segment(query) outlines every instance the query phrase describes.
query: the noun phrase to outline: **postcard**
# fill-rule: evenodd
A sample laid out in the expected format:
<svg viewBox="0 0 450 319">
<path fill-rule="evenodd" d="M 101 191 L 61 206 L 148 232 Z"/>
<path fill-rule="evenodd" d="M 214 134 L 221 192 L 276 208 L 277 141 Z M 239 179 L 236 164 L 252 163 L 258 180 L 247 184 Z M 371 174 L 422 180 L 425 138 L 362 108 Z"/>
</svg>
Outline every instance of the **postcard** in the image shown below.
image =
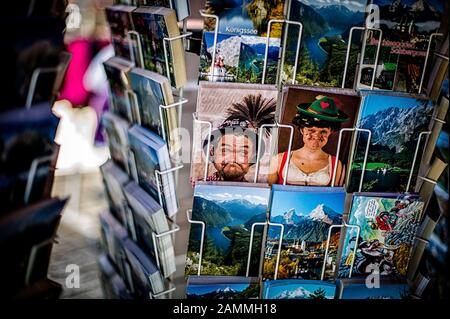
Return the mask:
<svg viewBox="0 0 450 319">
<path fill-rule="evenodd" d="M 123 246 L 124 242 L 128 237 L 128 232 L 120 223 L 108 210 L 101 212 L 100 216 L 101 238 L 101 242 L 103 249 L 111 259 L 117 267 L 122 278 L 126 279 L 126 272 L 125 267 L 123 263 Z"/>
<path fill-rule="evenodd" d="M 132 123 L 133 119 L 132 110 L 127 92 L 130 88 L 130 84 L 127 75 L 133 65 L 133 63 L 119 57 L 112 57 L 103 63 L 104 69 L 108 80 L 111 102 L 110 108 L 112 112 L 126 120 Z"/>
<path fill-rule="evenodd" d="M 205 299 L 209 300 L 230 299 L 255 299 L 259 298 L 260 286 L 259 279 L 255 277 L 219 276 L 189 276 L 188 279 L 186 289 L 186 299 Z"/>
<path fill-rule="evenodd" d="M 33 106 L 29 109 L 24 108 L 14 109 L 2 113 L 0 119 L 0 174 L 11 174 L 28 171 L 33 160 L 40 157 L 44 157 L 52 154 L 54 149 L 54 140 L 56 135 L 59 122 L 59 118 L 52 112 L 50 103 L 45 102 Z"/>
<path fill-rule="evenodd" d="M 153 238 L 153 234 L 157 235 L 168 231 L 169 227 L 165 213 L 161 206 L 135 182 L 130 182 L 124 189 L 124 193 L 131 210 L 131 217 L 135 239 L 139 245 L 147 254 L 151 255 L 155 258 L 159 258 L 162 272 L 164 277 L 168 277 L 176 271 L 174 248 L 171 235 Z"/>
<path fill-rule="evenodd" d="M 375 31 L 368 32 L 364 45 L 365 51 L 357 82 L 358 88 L 369 88 L 374 75 L 375 77 L 375 88 L 379 89 L 400 91 L 412 93 L 418 93 L 422 74 L 424 67 L 426 53 L 431 34 L 439 31 L 444 12 L 444 0 L 429 0 L 425 1 L 407 0 L 390 1 L 380 0 L 372 0 L 371 3 L 378 6 L 380 23 L 377 27 L 383 31 L 382 40 L 378 63 L 374 72 L 373 65 L 375 61 L 376 50 L 379 42 L 379 32 Z"/>
<path fill-rule="evenodd" d="M 409 286 L 405 281 L 388 279 L 380 279 L 376 285 L 366 281 L 366 278 L 354 278 L 348 279 L 341 279 L 337 280 L 337 284 L 336 299 L 410 299 Z"/>
<path fill-rule="evenodd" d="M 217 15 L 218 21 L 212 18 L 205 18 L 203 38 L 200 59 L 200 80 L 219 82 L 262 83 L 266 45 L 266 37 L 269 20 L 283 19 L 286 9 L 285 0 L 265 1 L 215 1 L 206 2 L 205 13 Z M 265 83 L 275 84 L 282 31 L 282 23 L 273 23 L 270 31 Z M 214 50 L 214 31 L 217 31 L 216 45 Z M 214 30 L 217 22 L 219 30 Z"/>
<path fill-rule="evenodd" d="M 103 182 L 105 186 L 106 195 L 111 213 L 124 225 L 127 226 L 127 220 L 124 202 L 125 200 L 123 191 L 123 187 L 130 181 L 128 174 L 115 164 L 112 160 L 108 160 L 106 163 L 99 167 L 102 175 Z"/>
<path fill-rule="evenodd" d="M 284 91 L 283 103 L 280 115 L 282 124 L 293 126 L 294 132 L 290 156 L 288 153 L 289 135 L 288 129 L 283 129 L 279 135 L 278 142 L 278 154 L 272 158 L 272 163 L 269 178 L 269 184 L 280 184 L 284 183 L 292 185 L 315 186 L 331 186 L 333 179 L 333 174 L 336 174 L 334 186 L 343 186 L 348 169 L 348 160 L 351 146 L 352 136 L 351 132 L 343 132 L 339 152 L 337 155 L 340 129 L 352 128 L 356 119 L 361 99 L 356 91 L 348 89 L 334 89 L 319 87 L 311 87 L 287 85 Z"/>
<path fill-rule="evenodd" d="M 202 182 L 195 186 L 192 214 L 192 220 L 200 221 L 205 223 L 205 232 L 201 270 L 201 275 L 212 275 L 245 276 L 246 272 L 252 225 L 257 222 L 265 222 L 270 193 L 270 189 L 264 185 L 256 184 Z M 201 234 L 201 227 L 192 224 L 190 233 L 185 271 L 186 275 L 197 274 L 198 269 Z M 260 266 L 261 244 L 264 226 L 255 226 L 250 265 L 251 275 L 258 275 Z"/>
<path fill-rule="evenodd" d="M 270 221 L 284 226 L 283 240 L 280 244 L 281 227 L 273 225 L 269 226 L 265 247 L 264 269 L 263 278 L 269 279 L 273 278 L 277 270 L 277 279 L 296 278 L 310 280 L 320 280 L 322 272 L 325 268 L 324 277 L 333 277 L 336 266 L 336 259 L 339 246 L 340 230 L 332 231 L 328 242 L 329 230 L 332 225 L 341 225 L 346 193 L 343 188 L 333 187 L 333 188 L 273 185 L 270 209 Z M 278 253 L 281 248 L 279 269 L 275 269 Z M 327 261 L 324 257 L 328 246 Z"/>
<path fill-rule="evenodd" d="M 32 186 L 29 190 L 28 204 L 50 198 L 55 169 L 60 147 L 54 142 L 57 132 L 59 118 L 52 112 L 50 103 L 45 102 L 34 105 L 29 109 L 23 108 L 13 109 L 3 112 L 0 117 L 0 202 L 4 203 L 0 206 L 0 213 L 12 211 L 24 205 L 28 181 L 33 163 L 40 160 L 40 164 L 36 165 L 36 169 Z"/>
<path fill-rule="evenodd" d="M 144 253 L 135 242 L 129 238 L 124 241 L 123 245 L 126 267 L 130 276 L 132 287 L 133 296 L 137 299 L 149 299 L 151 294 L 157 294 L 161 292 L 165 289 L 164 280 L 153 259 Z M 166 296 L 164 295 L 158 298 L 163 298 Z"/>
<path fill-rule="evenodd" d="M 351 28 L 355 26 L 364 26 L 367 0 L 343 1 L 299 0 L 292 0 L 289 15 L 289 21 L 300 21 L 303 25 L 302 44 L 296 79 L 300 85 L 340 87 L 342 83 L 348 42 Z M 297 46 L 299 27 L 294 25 L 289 25 L 287 35 L 287 49 L 284 73 L 292 74 L 294 66 L 294 59 Z M 361 51 L 361 44 L 358 40 L 359 33 L 355 32 L 350 51 L 349 64 L 346 75 L 346 87 L 353 87 L 357 58 Z"/>
<path fill-rule="evenodd" d="M 169 150 L 173 159 L 177 156 L 181 148 L 181 142 L 177 131 L 178 125 L 178 113 L 176 107 L 164 108 L 162 106 L 173 104 L 174 100 L 169 82 L 167 78 L 151 71 L 139 68 L 133 68 L 129 74 L 131 88 L 136 94 L 138 103 L 137 108 L 139 111 L 140 124 L 156 133 L 167 140 L 169 144 Z"/>
<path fill-rule="evenodd" d="M 144 65 L 138 65 L 138 66 L 155 72 L 164 76 L 170 77 L 171 86 L 178 88 L 182 87 L 186 82 L 186 71 L 183 45 L 181 39 L 167 42 L 163 38 L 169 38 L 176 37 L 180 35 L 179 29 L 177 23 L 175 10 L 162 7 L 147 7 L 143 6 L 133 11 L 132 16 L 135 30 L 140 34 L 143 54 Z M 164 47 L 166 47 L 167 55 L 167 62 L 164 53 Z"/>
<path fill-rule="evenodd" d="M 263 283 L 263 295 L 262 299 L 334 299 L 336 289 L 336 285 L 331 283 L 315 280 L 289 279 L 285 279 L 283 280 L 268 280 Z"/>
<path fill-rule="evenodd" d="M 231 181 L 254 182 L 259 134 L 259 128 L 265 124 L 273 124 L 276 107 L 277 91 L 273 85 L 267 85 L 200 82 L 196 113 L 199 120 L 209 122 L 211 126 L 211 135 L 209 135 L 209 127 L 205 124 L 194 122 L 194 132 L 192 152 L 191 178 L 192 182 L 204 179 L 205 166 L 208 165 L 206 180 L 215 181 Z M 267 178 L 268 163 L 270 159 L 270 155 L 265 155 L 270 141 L 270 130 L 265 130 L 261 136 L 260 163 L 260 168 L 258 176 L 258 182 L 264 182 Z"/>
<path fill-rule="evenodd" d="M 103 254 L 98 258 L 98 263 L 100 271 L 100 280 L 105 298 L 110 299 L 133 299 L 124 281 L 116 271 L 115 267 L 112 262 L 107 255 Z"/>
<path fill-rule="evenodd" d="M 420 133 L 428 130 L 434 106 L 432 102 L 422 96 L 412 96 L 400 93 L 394 94 L 372 93 L 368 91 L 363 91 L 361 106 L 356 128 L 370 130 L 371 136 L 362 189 L 366 192 L 407 192 L 406 188 L 413 162 L 415 151 Z M 353 192 L 358 190 L 361 176 L 368 136 L 367 132 L 361 132 L 356 135 L 355 145 L 347 190 Z M 414 167 L 411 185 L 415 185 L 418 167 Z M 420 155 L 423 146 L 418 149 Z"/>
<path fill-rule="evenodd" d="M 11 297 L 26 288 L 25 277 L 33 283 L 47 278 L 47 274 L 53 245 L 53 239 L 58 227 L 63 211 L 68 199 L 53 198 L 40 201 L 15 211 L 0 215 L 0 250 L 2 254 L 3 261 L 0 265 L 0 270 L 2 273 L 2 289 L 1 296 Z M 34 255 L 35 259 L 35 263 L 34 267 L 29 267 L 30 255 L 31 248 L 40 246 L 40 250 Z M 42 245 L 43 241 L 51 240 L 47 245 Z"/>
<path fill-rule="evenodd" d="M 144 0 L 140 0 L 141 3 L 142 1 L 142 5 L 149 5 L 159 7 L 164 7 L 174 9 L 176 12 L 177 17 L 177 21 L 180 21 L 184 19 L 189 16 L 190 12 L 189 4 L 188 0 L 148 0 L 150 1 Z"/>
<path fill-rule="evenodd" d="M 127 5 L 113 5 L 105 8 L 106 17 L 111 31 L 112 44 L 114 48 L 115 55 L 122 57 L 131 61 L 130 44 L 135 51 L 136 45 L 135 40 L 129 41 L 128 32 L 134 30 L 133 23 L 131 16 L 131 12 L 137 8 L 135 6 Z"/>
<path fill-rule="evenodd" d="M 175 185 L 173 173 L 168 173 L 157 175 L 156 171 L 163 172 L 171 168 L 171 162 L 169 156 L 167 145 L 163 139 L 156 134 L 138 125 L 133 125 L 128 132 L 130 147 L 133 156 L 131 172 L 139 182 L 139 183 L 155 200 L 159 200 L 159 193 L 161 193 L 162 204 L 168 217 L 175 215 L 178 210 L 178 204 L 175 189 Z M 160 178 L 160 183 L 157 182 L 157 178 Z"/>
<path fill-rule="evenodd" d="M 365 275 L 377 270 L 381 276 L 406 276 L 407 269 L 415 236 L 423 215 L 424 203 L 419 195 L 411 194 L 406 195 L 400 194 L 354 193 L 348 224 L 359 226 L 359 238 L 356 229 L 348 229 L 345 235 L 343 245 L 339 270 L 339 278 L 348 278 L 352 269 L 351 276 Z"/>
</svg>

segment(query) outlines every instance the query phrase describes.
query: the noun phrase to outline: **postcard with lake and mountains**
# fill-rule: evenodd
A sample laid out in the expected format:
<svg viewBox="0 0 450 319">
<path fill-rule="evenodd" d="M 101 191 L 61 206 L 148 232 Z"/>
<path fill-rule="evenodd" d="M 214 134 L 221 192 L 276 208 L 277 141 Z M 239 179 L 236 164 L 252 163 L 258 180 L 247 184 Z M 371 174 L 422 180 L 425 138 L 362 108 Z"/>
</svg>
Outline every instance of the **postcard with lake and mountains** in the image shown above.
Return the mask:
<svg viewBox="0 0 450 319">
<path fill-rule="evenodd" d="M 340 87 L 342 83 L 348 42 L 351 28 L 355 26 L 364 26 L 365 12 L 367 0 L 344 1 L 340 0 L 292 0 L 289 15 L 289 21 L 300 21 L 303 25 L 302 43 L 296 78 L 298 84 Z M 286 77 L 290 77 L 293 71 L 299 27 L 289 24 L 287 34 L 286 62 L 283 71 Z M 346 87 L 353 87 L 358 54 L 361 50 L 360 33 L 354 31 L 349 59 L 349 65 L 346 76 Z"/>
<path fill-rule="evenodd" d="M 379 16 L 379 25 L 374 27 L 382 30 L 382 40 L 378 63 L 375 73 L 375 88 L 379 89 L 418 93 L 420 83 L 428 45 L 431 34 L 439 31 L 444 15 L 445 0 L 371 0 L 372 4 L 378 6 Z M 369 32 L 365 44 L 365 52 L 358 78 L 357 88 L 366 88 L 370 87 L 374 71 L 373 67 L 379 38 L 379 32 Z"/>
<path fill-rule="evenodd" d="M 267 27 L 270 19 L 283 19 L 289 0 L 273 0 L 269 1 L 255 0 L 207 0 L 205 7 L 205 12 L 219 17 L 216 50 L 214 54 L 214 35 L 216 19 L 210 18 L 205 18 L 202 46 L 200 57 L 200 80 L 205 80 L 221 82 L 261 83 L 265 56 Z M 268 52 L 266 83 L 275 83 L 282 30 L 282 23 L 273 23 L 271 27 Z"/>
<path fill-rule="evenodd" d="M 263 283 L 263 288 L 262 299 L 334 299 L 336 289 L 336 285 L 331 283 L 315 280 L 289 279 L 283 280 L 268 280 Z"/>
<path fill-rule="evenodd" d="M 344 237 L 343 246 L 338 274 L 339 278 L 346 278 L 350 276 L 361 276 L 369 274 L 378 269 L 381 276 L 402 277 L 406 275 L 412 247 L 417 230 L 423 215 L 424 203 L 420 196 L 415 194 L 387 193 L 354 193 L 348 224 L 360 226 L 359 239 L 355 229 L 348 229 Z"/>
<path fill-rule="evenodd" d="M 201 182 L 195 186 L 192 214 L 192 220 L 203 221 L 206 225 L 201 268 L 201 275 L 212 275 L 245 276 L 250 242 L 250 235 L 252 224 L 256 222 L 265 222 L 270 196 L 270 188 L 262 184 L 256 184 Z M 185 271 L 185 275 L 196 275 L 198 270 L 201 233 L 201 227 L 195 224 L 191 224 Z M 250 276 L 258 276 L 260 265 L 263 226 L 255 226 L 250 266 Z"/>
<path fill-rule="evenodd" d="M 343 188 L 335 187 L 314 187 L 273 185 L 270 209 L 270 222 L 284 225 L 283 243 L 279 244 L 281 227 L 275 226 L 269 226 L 265 248 L 264 268 L 263 277 L 267 279 L 274 278 L 276 261 L 278 253 L 281 246 L 281 254 L 277 279 L 284 279 L 293 278 L 309 280 L 320 280 L 323 267 L 330 225 L 341 225 L 346 193 Z M 331 231 L 328 257 L 326 261 L 325 276 L 327 278 L 333 275 L 336 268 L 336 260 L 339 243 L 340 231 Z"/>
<path fill-rule="evenodd" d="M 369 147 L 367 163 L 361 192 L 407 192 L 406 188 L 418 139 L 420 133 L 428 130 L 434 106 L 432 102 L 422 96 L 414 96 L 403 94 L 385 94 L 378 92 L 363 91 L 359 118 L 356 124 L 357 128 L 370 130 L 372 134 Z M 347 192 L 353 192 L 358 191 L 362 170 L 365 149 L 367 144 L 368 134 L 364 132 L 356 134 L 355 149 L 353 153 L 353 160 L 348 183 Z M 418 167 L 415 167 L 411 184 L 414 188 Z M 423 142 L 419 152 L 419 156 L 423 148 Z"/>
<path fill-rule="evenodd" d="M 260 286 L 259 279 L 258 277 L 224 276 L 189 276 L 186 288 L 186 299 L 205 299 L 209 300 L 228 299 L 255 299 L 259 298 Z"/>
</svg>

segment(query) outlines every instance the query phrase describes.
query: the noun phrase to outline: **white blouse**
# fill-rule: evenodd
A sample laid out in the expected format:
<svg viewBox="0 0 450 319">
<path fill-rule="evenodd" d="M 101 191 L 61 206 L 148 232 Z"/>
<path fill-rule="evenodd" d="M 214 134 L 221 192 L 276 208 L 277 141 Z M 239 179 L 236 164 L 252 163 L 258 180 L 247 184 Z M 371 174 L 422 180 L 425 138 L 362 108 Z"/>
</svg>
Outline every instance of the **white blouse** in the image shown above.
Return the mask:
<svg viewBox="0 0 450 319">
<path fill-rule="evenodd" d="M 328 163 L 326 166 L 315 172 L 307 173 L 303 172 L 292 160 L 289 164 L 288 174 L 288 178 L 287 183 L 290 184 L 308 185 L 317 186 L 325 186 L 330 184 L 332 176 L 332 157 L 328 154 Z M 282 176 L 285 180 L 285 169 L 282 169 Z"/>
</svg>

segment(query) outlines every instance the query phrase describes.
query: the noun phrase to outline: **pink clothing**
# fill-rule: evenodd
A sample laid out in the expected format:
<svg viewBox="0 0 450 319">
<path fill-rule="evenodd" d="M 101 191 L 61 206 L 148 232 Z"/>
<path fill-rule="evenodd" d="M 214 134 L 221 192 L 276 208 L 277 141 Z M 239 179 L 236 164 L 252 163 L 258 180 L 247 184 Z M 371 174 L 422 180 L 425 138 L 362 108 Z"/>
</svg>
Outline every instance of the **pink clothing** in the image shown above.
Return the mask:
<svg viewBox="0 0 450 319">
<path fill-rule="evenodd" d="M 59 99 L 66 99 L 70 101 L 73 106 L 85 106 L 87 105 L 90 93 L 83 85 L 83 80 L 86 70 L 87 70 L 92 58 L 92 43 L 87 39 L 76 39 L 67 45 L 67 51 L 71 53 L 72 57 L 67 70 L 63 87 Z"/>
</svg>

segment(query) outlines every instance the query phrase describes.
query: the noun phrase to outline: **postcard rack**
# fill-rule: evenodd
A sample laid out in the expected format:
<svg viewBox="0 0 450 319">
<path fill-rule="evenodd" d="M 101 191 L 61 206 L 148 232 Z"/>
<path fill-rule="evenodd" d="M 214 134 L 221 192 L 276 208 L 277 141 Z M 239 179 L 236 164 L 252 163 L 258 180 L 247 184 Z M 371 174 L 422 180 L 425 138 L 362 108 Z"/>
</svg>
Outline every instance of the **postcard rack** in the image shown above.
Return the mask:
<svg viewBox="0 0 450 319">
<path fill-rule="evenodd" d="M 201 269 L 203 254 L 204 238 L 205 234 L 206 226 L 205 222 L 202 221 L 192 220 L 191 216 L 192 210 L 193 209 L 190 209 L 186 211 L 187 219 L 190 224 L 196 224 L 201 226 L 201 236 L 200 240 L 199 257 L 198 267 L 197 274 L 199 277 L 201 274 Z"/>
<path fill-rule="evenodd" d="M 25 275 L 25 285 L 27 285 L 31 284 L 31 277 L 33 273 L 33 271 L 36 265 L 36 259 L 39 253 L 39 251 L 43 249 L 44 247 L 52 245 L 56 243 L 57 245 L 56 235 L 53 236 L 42 241 L 32 246 L 30 252 L 29 258 L 27 262 L 26 270 Z"/>
<path fill-rule="evenodd" d="M 153 251 L 157 265 L 158 269 L 161 269 L 161 261 L 159 257 L 159 252 L 157 246 L 161 239 L 161 238 L 171 235 L 173 240 L 173 235 L 180 230 L 180 226 L 175 223 L 170 217 L 166 217 L 169 224 L 169 230 L 160 233 L 152 232 Z M 125 219 L 133 240 L 136 242 L 137 240 L 137 235 L 135 231 L 135 226 L 131 210 L 128 206 L 126 202 L 123 203 L 123 208 L 126 215 Z"/>
<path fill-rule="evenodd" d="M 30 83 L 27 94 L 25 107 L 28 109 L 32 106 L 34 96 L 38 81 L 40 75 L 53 73 L 58 74 L 62 69 L 62 65 L 58 65 L 54 67 L 48 67 L 36 68 L 32 74 L 31 80 Z"/>
<path fill-rule="evenodd" d="M 280 228 L 280 235 L 278 240 L 279 244 L 279 248 L 277 251 L 276 263 L 275 264 L 274 280 L 277 280 L 281 256 L 281 249 L 285 230 L 283 224 L 279 223 L 274 223 L 268 220 L 261 222 L 256 222 L 251 225 L 251 229 L 249 243 L 249 247 L 247 256 L 246 273 L 246 277 L 250 276 L 251 257 L 253 248 L 253 242 L 256 226 L 264 226 L 264 232 L 267 232 L 270 226 Z M 360 230 L 360 226 L 348 224 L 344 220 L 343 224 L 330 226 L 328 233 L 324 258 L 322 265 L 321 278 L 320 280 L 324 280 L 328 256 L 329 256 L 329 249 L 333 229 L 356 229 L 356 234 L 355 247 L 357 249 Z M 192 219 L 192 209 L 186 210 L 187 219 L 190 224 L 200 225 L 201 229 L 200 238 L 200 245 L 198 255 L 197 275 L 201 276 L 203 256 L 203 250 L 205 238 L 206 226 L 205 222 Z M 352 273 L 355 255 L 354 254 L 349 273 L 349 278 L 351 277 Z M 265 246 L 263 250 L 265 257 Z"/>
<path fill-rule="evenodd" d="M 149 284 L 149 299 L 157 299 L 163 296 L 169 295 L 169 299 L 171 293 L 176 290 L 176 287 L 169 279 L 165 278 L 163 283 L 164 285 L 164 290 L 156 293 L 153 291 L 153 287 Z M 134 285 L 132 277 L 130 265 L 129 265 L 125 261 L 124 266 L 125 276 L 127 277 L 126 280 L 129 284 L 131 293 L 134 293 L 135 289 L 134 290 Z M 121 256 L 122 260 L 125 256 Z"/>
<path fill-rule="evenodd" d="M 280 123 L 276 122 L 273 124 L 263 124 L 258 130 L 258 148 L 257 155 L 255 163 L 256 167 L 255 170 L 254 183 L 257 183 L 257 179 L 259 175 L 261 156 L 262 156 L 260 151 L 262 147 L 263 143 L 262 138 L 264 130 L 268 128 L 277 128 L 275 129 L 285 128 L 290 130 L 289 136 L 289 140 L 288 153 L 290 153 L 292 146 L 294 130 L 293 126 Z M 205 167 L 203 173 L 203 180 L 207 181 L 209 161 L 210 156 L 209 151 L 211 143 L 212 131 L 212 123 L 208 121 L 199 119 L 198 115 L 195 111 L 193 114 L 193 123 L 195 129 L 195 125 L 206 125 L 208 130 L 206 137 L 207 142 L 206 149 L 209 150 L 205 152 Z M 286 165 L 285 170 L 285 176 L 287 176 L 288 165 Z M 195 135 L 193 135 L 194 141 L 193 145 L 195 145 Z M 272 138 L 270 143 L 272 145 Z M 288 161 L 291 159 L 289 157 Z"/>
<path fill-rule="evenodd" d="M 186 31 L 187 19 L 181 20 L 183 27 L 180 35 L 175 37 L 163 37 L 162 42 L 164 57 L 164 63 L 166 68 L 165 75 L 170 83 L 175 102 L 168 105 L 159 105 L 159 119 L 161 123 L 161 137 L 166 141 L 169 151 L 171 165 L 169 169 L 165 170 L 156 170 L 151 173 L 157 191 L 156 200 L 165 211 L 165 206 L 163 193 L 163 177 L 170 175 L 174 177 L 174 192 L 173 196 L 177 198 L 177 193 L 176 188 L 179 172 L 184 166 L 178 157 L 178 153 L 174 155 L 171 151 L 169 142 L 171 134 L 179 134 L 179 132 L 169 132 L 166 122 L 164 120 L 165 112 L 170 109 L 176 109 L 177 113 L 177 126 L 181 128 L 182 110 L 183 106 L 189 101 L 184 96 L 183 87 L 172 87 L 172 76 L 170 72 L 170 52 L 167 48 L 173 41 L 182 41 L 184 49 L 186 46 L 186 41 L 193 33 Z M 160 256 L 161 242 L 163 238 L 170 236 L 173 244 L 175 240 L 175 234 L 181 229 L 176 223 L 176 212 L 170 215 L 166 216 L 169 226 L 169 230 L 161 233 L 152 232 L 151 236 L 153 253 L 155 257 L 156 266 L 160 271 L 164 278 L 165 291 L 155 291 L 150 287 L 149 299 L 164 297 L 166 295 L 171 296 L 176 287 L 173 283 L 173 274 L 164 274 L 162 256 Z M 126 33 L 130 57 L 133 67 L 138 67 L 145 68 L 142 38 L 140 34 L 133 30 Z M 139 102 L 137 94 L 129 88 L 125 93 L 129 108 L 127 113 L 130 123 L 135 123 L 142 126 L 142 121 L 139 110 Z M 121 150 L 128 160 L 126 167 L 127 172 L 134 181 L 139 182 L 138 172 L 136 166 L 135 155 L 128 145 Z M 130 209 L 126 203 L 123 203 L 124 224 L 128 229 L 131 238 L 137 242 L 137 237 L 133 217 Z M 127 275 L 128 279 L 132 284 L 130 269 L 127 269 Z M 177 199 L 177 206 L 176 211 L 179 209 Z"/>
<path fill-rule="evenodd" d="M 149 293 L 149 299 L 157 299 L 162 296 L 169 294 L 169 298 L 170 298 L 170 294 L 176 290 L 176 286 L 171 282 L 167 280 L 166 281 L 166 287 L 167 287 L 164 291 L 157 293 L 153 293 L 151 290 Z"/>
<path fill-rule="evenodd" d="M 171 87 L 175 97 L 178 101 L 168 105 L 159 105 L 159 112 L 162 129 L 162 138 L 168 142 L 171 134 L 172 133 L 178 134 L 178 132 L 169 132 L 169 136 L 166 136 L 166 132 L 165 122 L 163 116 L 164 110 L 172 108 L 177 108 L 177 112 L 178 120 L 177 118 L 178 128 L 181 127 L 181 123 L 183 108 L 184 104 L 188 103 L 188 100 L 184 98 L 184 88 L 182 87 L 177 88 Z M 131 58 L 134 65 L 144 68 L 144 58 L 140 33 L 136 31 L 128 31 L 127 36 Z M 187 38 L 192 36 L 193 32 L 186 32 L 187 21 L 182 19 L 183 31 L 179 36 L 169 38 L 167 37 L 163 38 L 163 43 L 164 61 L 166 68 L 166 76 L 170 84 L 172 84 L 171 78 L 169 61 L 170 61 L 169 53 L 167 49 L 167 45 L 174 41 L 183 41 L 183 47 L 186 48 L 186 42 Z M 138 100 L 135 92 L 131 90 L 127 90 L 127 97 L 131 107 L 131 116 L 135 116 L 139 125 L 141 121 L 138 109 Z M 136 37 L 137 58 L 135 55 L 133 46 L 132 36 Z M 179 163 L 180 163 L 180 158 L 171 158 Z M 175 174 L 175 179 L 178 180 L 178 170 Z"/>
<path fill-rule="evenodd" d="M 178 171 L 184 167 L 184 165 L 179 165 L 177 166 L 163 171 L 155 170 L 155 172 L 154 173 L 157 185 L 158 195 L 160 205 L 163 207 L 163 202 L 161 190 L 162 186 L 161 180 L 161 176 L 168 174 L 173 174 L 173 173 Z"/>
<path fill-rule="evenodd" d="M 158 201 L 161 207 L 164 207 L 163 195 L 161 190 L 162 188 L 161 176 L 168 174 L 174 174 L 174 172 L 178 171 L 184 167 L 184 165 L 179 165 L 172 168 L 163 171 L 157 170 L 154 171 L 154 175 L 157 188 L 158 196 Z M 135 159 L 135 156 L 133 151 L 129 148 L 128 149 L 128 154 L 130 162 L 130 166 L 129 171 L 130 169 L 131 176 L 136 183 L 140 182 L 139 181 Z"/>
</svg>

